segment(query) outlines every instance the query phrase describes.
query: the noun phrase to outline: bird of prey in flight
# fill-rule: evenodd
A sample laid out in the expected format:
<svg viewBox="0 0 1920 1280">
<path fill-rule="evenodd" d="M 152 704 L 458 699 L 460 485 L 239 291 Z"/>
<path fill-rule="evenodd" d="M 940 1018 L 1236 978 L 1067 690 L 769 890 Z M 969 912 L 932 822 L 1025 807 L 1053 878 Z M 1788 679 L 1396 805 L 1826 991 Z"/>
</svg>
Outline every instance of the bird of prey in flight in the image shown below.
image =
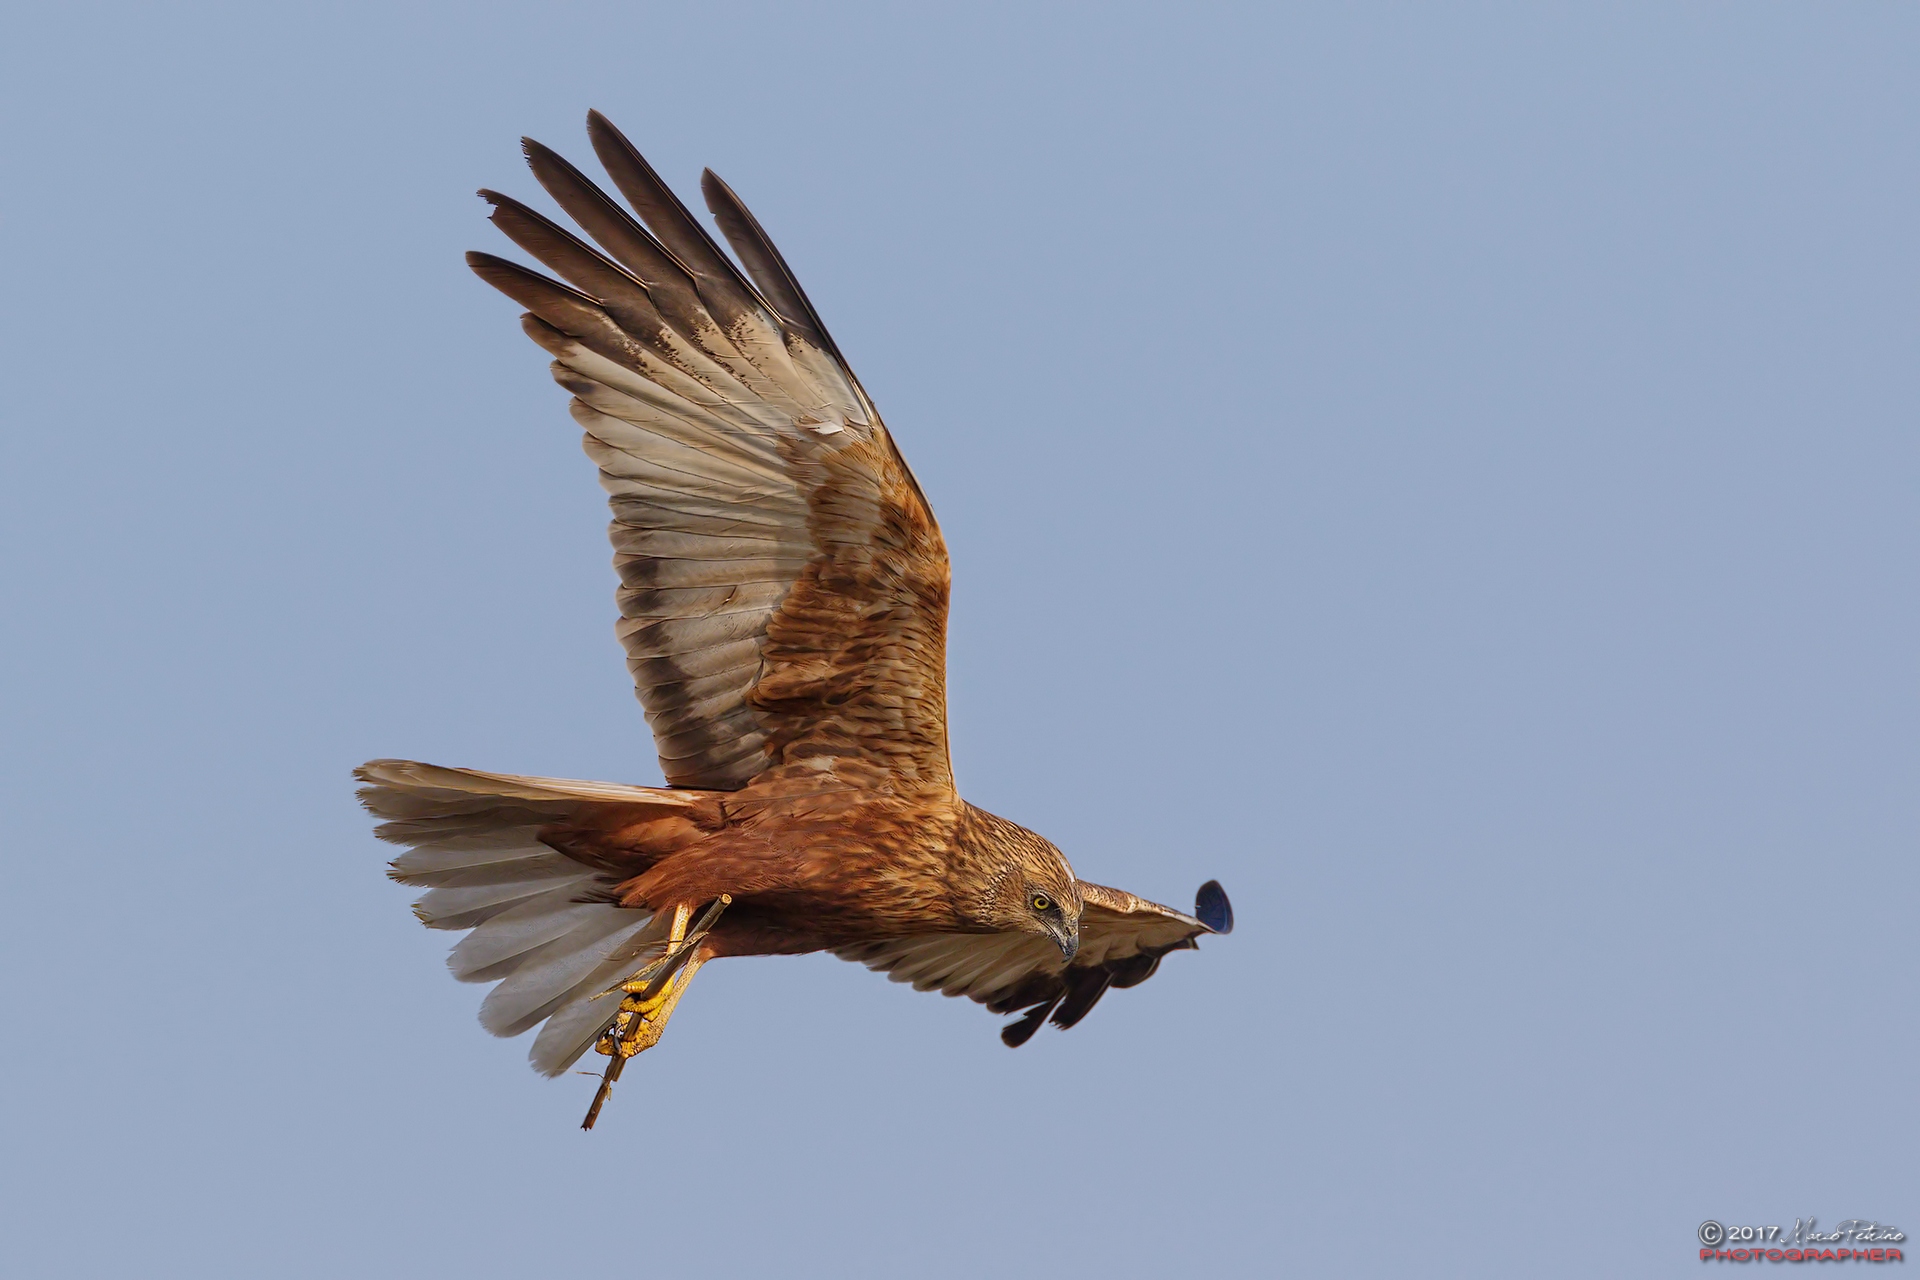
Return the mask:
<svg viewBox="0 0 1920 1280">
<path fill-rule="evenodd" d="M 536 179 L 597 248 L 516 200 L 484 189 L 496 227 L 566 284 L 489 253 L 468 254 L 471 269 L 526 310 L 522 328 L 548 354 L 610 501 L 621 641 L 669 786 L 662 788 L 518 776 L 395 760 L 370 761 L 355 772 L 382 839 L 411 847 L 391 864 L 394 880 L 428 889 L 414 910 L 430 928 L 468 931 L 449 957 L 456 978 L 495 984 L 479 1014 L 488 1031 L 510 1037 L 544 1023 L 529 1052 L 537 1070 L 556 1076 L 593 1048 L 609 1060 L 584 1126 L 590 1128 L 627 1059 L 655 1045 L 700 966 L 716 958 L 829 951 L 915 985 L 1023 1016 L 1001 1029 L 1008 1046 L 1022 1045 L 1045 1020 L 1070 1028 L 1108 991 L 1150 978 L 1165 954 L 1232 927 L 1231 905 L 1216 881 L 1202 886 L 1191 915 L 1080 878 L 1046 838 L 967 803 L 956 793 L 947 740 L 945 650 L 950 561 L 929 504 L 886 427 L 778 251 L 729 187 L 708 170 L 702 192 L 739 265 L 720 249 L 628 140 L 597 111 L 587 121 L 593 149 L 637 219 L 559 155 L 528 139 L 523 148 Z"/>
</svg>

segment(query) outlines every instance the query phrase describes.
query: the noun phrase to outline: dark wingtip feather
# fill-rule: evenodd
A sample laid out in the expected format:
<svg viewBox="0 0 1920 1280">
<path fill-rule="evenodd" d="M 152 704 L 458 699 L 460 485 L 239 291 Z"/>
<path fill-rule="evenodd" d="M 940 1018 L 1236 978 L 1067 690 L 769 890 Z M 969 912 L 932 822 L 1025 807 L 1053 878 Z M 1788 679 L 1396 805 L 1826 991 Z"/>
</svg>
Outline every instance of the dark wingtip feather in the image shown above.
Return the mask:
<svg viewBox="0 0 1920 1280">
<path fill-rule="evenodd" d="M 765 301 L 630 140 L 599 111 L 588 112 L 588 137 L 607 174 L 654 234 L 704 285 L 703 297 L 727 311 L 772 310 Z M 716 311 L 715 316 L 724 326 L 732 318 Z M 708 297 L 706 290 L 714 291 L 716 296 Z"/>
<path fill-rule="evenodd" d="M 1116 989 L 1124 989 L 1136 986 L 1150 978 L 1156 972 L 1162 957 L 1151 952 L 1143 952 L 1137 955 L 1108 964 L 1111 974 L 1110 985 Z"/>
<path fill-rule="evenodd" d="M 1227 895 L 1218 880 L 1210 880 L 1201 886 L 1197 893 L 1194 915 L 1213 932 L 1222 935 L 1231 933 L 1234 923 L 1232 907 Z"/>
<path fill-rule="evenodd" d="M 1110 969 L 1103 967 L 1069 968 L 1066 973 L 1066 994 L 1058 1009 L 1052 1014 L 1051 1023 L 1063 1030 L 1070 1029 L 1086 1016 L 1099 1001 L 1109 987 L 1113 976 Z"/>
<path fill-rule="evenodd" d="M 1029 1010 L 1021 1019 L 1004 1027 L 1000 1032 L 1003 1043 L 1010 1048 L 1018 1048 L 1032 1038 L 1059 1000 L 1056 996 L 1055 1000 L 1045 1001 Z"/>
<path fill-rule="evenodd" d="M 813 344 L 840 358 L 818 315 L 788 264 L 741 198 L 709 167 L 702 172 L 701 189 L 708 208 L 763 296 L 787 324 L 800 326 Z"/>
<path fill-rule="evenodd" d="M 537 313 L 547 304 L 557 303 L 563 306 L 579 306 L 594 312 L 600 312 L 599 300 L 572 287 L 550 279 L 516 262 L 479 251 L 467 251 L 465 262 L 476 275 L 520 304 Z M 563 331 L 577 337 L 582 335 L 557 325 Z"/>
</svg>

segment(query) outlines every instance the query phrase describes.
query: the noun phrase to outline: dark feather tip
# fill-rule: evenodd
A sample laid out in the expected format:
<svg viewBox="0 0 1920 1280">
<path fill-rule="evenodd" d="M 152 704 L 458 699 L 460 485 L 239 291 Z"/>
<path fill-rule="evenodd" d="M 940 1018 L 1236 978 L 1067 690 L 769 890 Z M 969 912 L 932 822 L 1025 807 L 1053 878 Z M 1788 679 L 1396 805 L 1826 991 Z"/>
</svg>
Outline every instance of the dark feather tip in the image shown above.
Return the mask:
<svg viewBox="0 0 1920 1280">
<path fill-rule="evenodd" d="M 1197 893 L 1194 916 L 1217 934 L 1230 934 L 1233 928 L 1234 920 L 1231 904 L 1223 888 L 1217 880 L 1210 880 L 1201 886 Z"/>
<path fill-rule="evenodd" d="M 1024 1016 L 1015 1022 L 1004 1027 L 1001 1032 L 1001 1038 L 1007 1047 L 1016 1048 L 1026 1043 L 1036 1032 L 1057 1001 L 1050 1001 L 1032 1009 Z"/>
</svg>

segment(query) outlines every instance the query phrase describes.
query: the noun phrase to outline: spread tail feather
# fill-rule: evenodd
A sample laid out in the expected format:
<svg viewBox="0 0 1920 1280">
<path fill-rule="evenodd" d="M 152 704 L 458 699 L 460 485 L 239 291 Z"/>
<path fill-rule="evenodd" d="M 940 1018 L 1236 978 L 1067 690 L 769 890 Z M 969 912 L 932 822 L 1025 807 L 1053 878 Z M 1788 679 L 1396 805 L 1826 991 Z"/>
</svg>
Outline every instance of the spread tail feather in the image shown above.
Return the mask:
<svg viewBox="0 0 1920 1280">
<path fill-rule="evenodd" d="M 605 1018 L 592 996 L 619 982 L 662 951 L 667 922 L 645 911 L 623 908 L 598 898 L 616 879 L 563 855 L 539 839 L 543 828 L 575 822 L 602 805 L 688 810 L 698 801 L 688 793 L 607 783 L 508 775 L 397 760 L 374 760 L 355 770 L 361 803 L 383 821 L 375 835 L 410 848 L 392 862 L 389 875 L 401 883 L 428 888 L 413 909 L 427 927 L 470 931 L 449 956 L 449 967 L 461 981 L 498 983 L 481 1006 L 480 1022 L 497 1036 L 515 1036 L 545 1021 L 528 1055 L 534 1067 L 550 1077 L 566 1070 L 592 1045 Z"/>
</svg>

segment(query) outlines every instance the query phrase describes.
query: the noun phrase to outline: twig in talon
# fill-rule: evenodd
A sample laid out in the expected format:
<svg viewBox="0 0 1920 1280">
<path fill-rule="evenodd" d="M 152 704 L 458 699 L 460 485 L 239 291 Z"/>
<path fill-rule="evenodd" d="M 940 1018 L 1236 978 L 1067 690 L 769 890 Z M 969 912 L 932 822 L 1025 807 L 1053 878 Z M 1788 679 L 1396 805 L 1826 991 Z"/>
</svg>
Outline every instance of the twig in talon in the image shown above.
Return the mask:
<svg viewBox="0 0 1920 1280">
<path fill-rule="evenodd" d="M 705 938 L 725 908 L 733 902 L 730 894 L 722 894 L 710 904 L 693 928 L 668 944 L 668 951 L 625 980 L 595 995 L 594 999 L 618 991 L 632 997 L 658 983 L 662 985 L 661 998 L 666 998 L 667 988 L 694 954 L 697 944 Z M 608 1063 L 582 1125 L 582 1130 L 591 1130 L 627 1060 L 639 1051 L 624 1052 L 626 1045 L 637 1039 L 649 1016 L 639 1011 L 619 1008 L 605 1022 L 595 1040 L 596 1045 L 607 1041 Z M 676 912 L 675 933 L 684 929 L 686 908 Z M 629 1018 L 626 1026 L 621 1026 L 622 1016 Z"/>
<path fill-rule="evenodd" d="M 596 999 L 615 993 L 627 993 L 629 987 L 640 984 L 639 989 L 643 989 L 661 975 L 663 969 L 680 956 L 680 949 L 670 946 L 664 953 L 636 972 L 589 998 Z"/>
<path fill-rule="evenodd" d="M 708 908 L 694 927 L 694 934 L 703 935 L 711 929 L 724 909 L 733 902 L 731 894 L 721 893 Z"/>
<path fill-rule="evenodd" d="M 616 1051 L 610 1060 L 581 1126 L 582 1130 L 591 1130 L 626 1060 Z"/>
<path fill-rule="evenodd" d="M 630 976 L 589 998 L 598 999 L 613 993 L 640 990 L 668 975 L 670 969 L 675 968 L 710 931 L 720 914 L 732 901 L 731 894 L 722 894 L 709 907 L 690 931 L 679 942 L 670 942 L 663 954 Z M 636 988 L 634 984 L 644 984 Z"/>
<path fill-rule="evenodd" d="M 667 951 L 630 976 L 591 997 L 593 1001 L 612 994 L 632 995 L 646 990 L 655 984 L 669 981 L 692 953 L 695 945 L 704 939 L 722 910 L 732 902 L 731 895 L 723 894 L 702 916 L 696 928 L 676 943 L 669 943 Z M 622 1010 L 615 1010 L 601 1025 L 594 1038 L 596 1042 L 613 1030 Z"/>
<path fill-rule="evenodd" d="M 585 1130 L 591 1130 L 604 1104 L 610 1095 L 612 1084 L 618 1080 L 628 1058 L 620 1050 L 629 1027 L 639 1021 L 639 1015 L 631 1015 L 628 1027 L 620 1027 L 620 1018 L 625 1011 L 617 1011 L 597 1039 L 596 1043 L 611 1035 L 612 1039 L 608 1050 L 610 1058 L 581 1127 Z M 588 1071 L 577 1074 L 592 1075 Z"/>
</svg>

